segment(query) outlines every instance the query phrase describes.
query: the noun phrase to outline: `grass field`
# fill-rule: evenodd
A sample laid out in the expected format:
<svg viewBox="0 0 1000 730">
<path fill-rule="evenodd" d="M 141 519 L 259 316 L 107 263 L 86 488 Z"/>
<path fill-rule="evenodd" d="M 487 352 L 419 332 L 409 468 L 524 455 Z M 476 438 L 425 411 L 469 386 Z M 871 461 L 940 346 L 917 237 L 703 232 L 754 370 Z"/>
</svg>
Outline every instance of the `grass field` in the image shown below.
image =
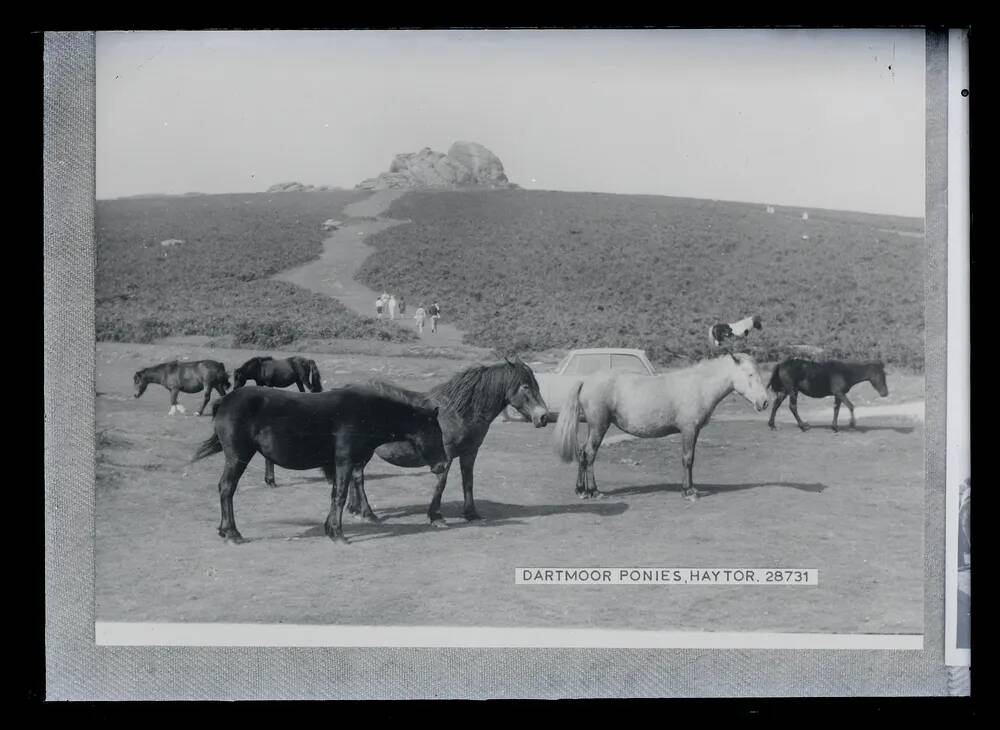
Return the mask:
<svg viewBox="0 0 1000 730">
<path fill-rule="evenodd" d="M 411 331 L 384 327 L 371 318 L 360 317 L 335 300 L 270 278 L 274 273 L 316 258 L 322 250 L 322 221 L 339 216 L 342 207 L 368 194 L 352 191 L 325 192 L 193 196 L 97 201 L 97 228 L 96 327 L 98 340 L 148 342 L 170 336 L 191 335 L 231 336 L 236 345 L 273 349 L 301 339 L 360 338 L 408 342 L 415 339 Z M 168 247 L 159 245 L 165 239 L 182 239 L 184 244 Z"/>
<path fill-rule="evenodd" d="M 923 367 L 923 222 L 915 219 L 836 211 L 810 211 L 809 220 L 801 220 L 801 209 L 780 208 L 770 215 L 759 205 L 659 197 L 512 190 L 475 192 L 414 192 L 393 203 L 388 215 L 413 222 L 381 232 L 369 242 L 378 250 L 363 266 L 358 278 L 372 286 L 389 281 L 427 301 L 439 298 L 449 320 L 468 332 L 472 344 L 521 350 L 597 346 L 645 347 L 659 363 L 709 356 L 709 325 L 755 313 L 762 315 L 765 329 L 750 340 L 746 348 L 761 362 L 789 356 L 792 344 L 822 347 L 826 356 L 836 358 L 881 358 L 896 366 L 919 370 Z"/>
</svg>

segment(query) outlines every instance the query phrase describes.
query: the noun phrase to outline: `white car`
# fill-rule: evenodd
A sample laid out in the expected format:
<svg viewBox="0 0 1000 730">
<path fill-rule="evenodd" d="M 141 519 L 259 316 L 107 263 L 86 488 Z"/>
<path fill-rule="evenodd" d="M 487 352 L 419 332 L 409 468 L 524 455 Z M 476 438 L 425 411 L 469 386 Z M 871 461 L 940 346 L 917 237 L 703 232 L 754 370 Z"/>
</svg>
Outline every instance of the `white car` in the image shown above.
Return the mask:
<svg viewBox="0 0 1000 730">
<path fill-rule="evenodd" d="M 571 350 L 552 372 L 544 373 L 536 372 L 535 376 L 538 383 L 541 396 L 548 407 L 549 414 L 557 416 L 573 384 L 591 375 L 611 370 L 649 375 L 654 375 L 655 371 L 644 350 L 619 348 L 592 348 Z M 512 407 L 508 407 L 506 414 L 510 420 L 527 420 Z"/>
</svg>

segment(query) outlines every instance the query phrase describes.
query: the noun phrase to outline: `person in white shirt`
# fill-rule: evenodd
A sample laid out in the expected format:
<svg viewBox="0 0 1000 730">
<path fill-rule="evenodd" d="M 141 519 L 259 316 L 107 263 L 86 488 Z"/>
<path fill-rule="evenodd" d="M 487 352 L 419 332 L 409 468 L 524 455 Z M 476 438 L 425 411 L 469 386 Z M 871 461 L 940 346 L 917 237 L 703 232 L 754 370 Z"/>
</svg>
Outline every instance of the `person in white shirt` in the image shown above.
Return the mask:
<svg viewBox="0 0 1000 730">
<path fill-rule="evenodd" d="M 388 308 L 390 319 L 394 320 L 396 316 L 398 304 L 395 295 L 390 295 L 388 302 Z"/>
<path fill-rule="evenodd" d="M 419 305 L 414 314 L 414 318 L 417 323 L 418 332 L 421 334 L 423 333 L 426 316 L 426 312 L 423 306 Z"/>
<path fill-rule="evenodd" d="M 384 301 L 381 296 L 376 299 L 375 306 L 378 321 L 383 319 L 383 305 Z"/>
</svg>

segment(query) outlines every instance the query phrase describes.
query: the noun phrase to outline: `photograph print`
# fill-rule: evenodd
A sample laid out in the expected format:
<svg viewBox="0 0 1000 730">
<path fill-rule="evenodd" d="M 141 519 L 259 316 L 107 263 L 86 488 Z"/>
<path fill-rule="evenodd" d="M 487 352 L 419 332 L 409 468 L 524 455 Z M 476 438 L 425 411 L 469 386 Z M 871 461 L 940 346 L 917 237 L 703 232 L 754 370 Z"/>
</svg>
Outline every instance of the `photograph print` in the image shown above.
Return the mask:
<svg viewBox="0 0 1000 730">
<path fill-rule="evenodd" d="M 96 35 L 96 634 L 97 644 L 712 647 L 921 649 L 924 631 L 925 33 L 889 30 L 102 32 Z"/>
</svg>

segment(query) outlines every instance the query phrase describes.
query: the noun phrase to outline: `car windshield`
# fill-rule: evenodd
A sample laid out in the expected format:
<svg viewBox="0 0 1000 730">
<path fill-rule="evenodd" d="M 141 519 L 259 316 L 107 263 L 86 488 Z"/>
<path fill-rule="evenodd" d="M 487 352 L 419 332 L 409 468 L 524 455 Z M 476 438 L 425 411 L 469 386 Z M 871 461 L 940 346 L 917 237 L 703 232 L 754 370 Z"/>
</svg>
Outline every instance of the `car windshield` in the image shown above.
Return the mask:
<svg viewBox="0 0 1000 730">
<path fill-rule="evenodd" d="M 637 356 L 629 354 L 618 354 L 616 353 L 611 355 L 611 369 L 617 371 L 649 374 L 649 370 Z"/>
<path fill-rule="evenodd" d="M 579 354 L 572 357 L 565 370 L 564 373 L 570 375 L 585 375 L 596 372 L 610 369 L 610 359 L 608 354 Z"/>
</svg>

